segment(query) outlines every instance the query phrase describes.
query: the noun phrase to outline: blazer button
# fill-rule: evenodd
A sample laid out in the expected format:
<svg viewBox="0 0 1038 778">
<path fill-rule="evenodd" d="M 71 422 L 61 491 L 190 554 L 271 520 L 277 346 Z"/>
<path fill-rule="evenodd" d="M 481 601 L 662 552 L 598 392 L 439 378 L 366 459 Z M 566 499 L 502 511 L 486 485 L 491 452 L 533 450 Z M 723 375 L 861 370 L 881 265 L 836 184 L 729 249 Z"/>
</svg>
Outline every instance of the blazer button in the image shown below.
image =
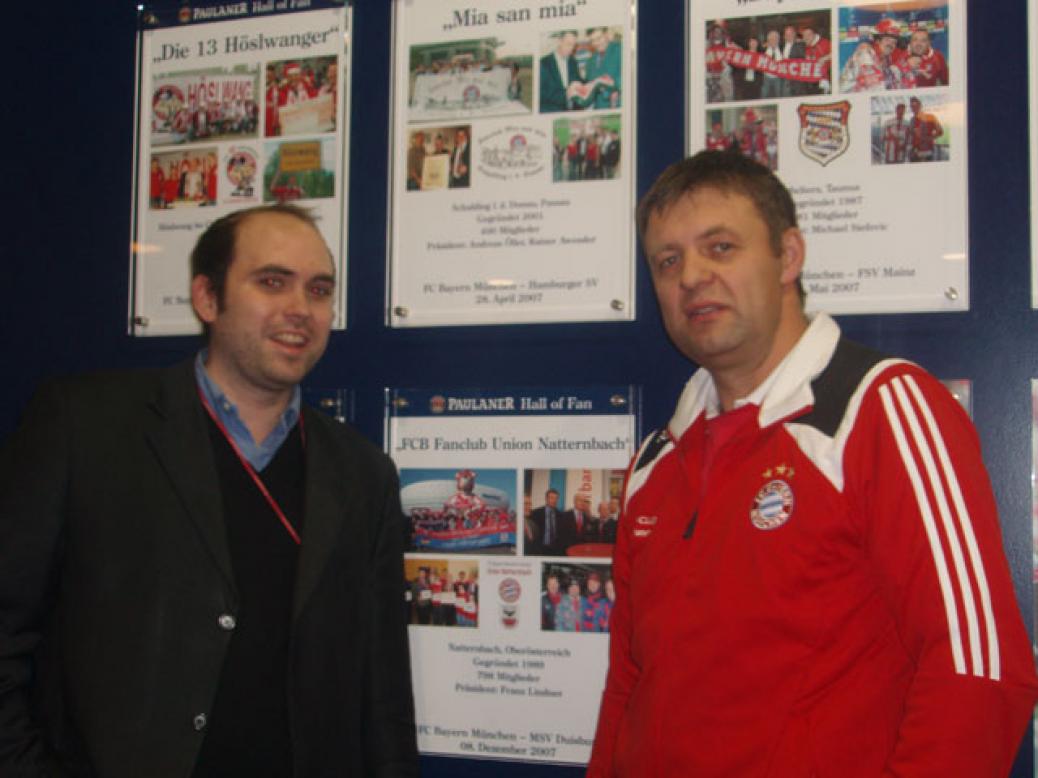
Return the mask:
<svg viewBox="0 0 1038 778">
<path fill-rule="evenodd" d="M 204 729 L 207 723 L 207 717 L 205 713 L 200 713 L 195 715 L 192 722 L 193 726 L 196 731 L 200 731 Z"/>
<path fill-rule="evenodd" d="M 221 628 L 228 631 L 235 629 L 236 625 L 236 621 L 233 615 L 224 613 L 218 617 L 218 623 Z"/>
</svg>

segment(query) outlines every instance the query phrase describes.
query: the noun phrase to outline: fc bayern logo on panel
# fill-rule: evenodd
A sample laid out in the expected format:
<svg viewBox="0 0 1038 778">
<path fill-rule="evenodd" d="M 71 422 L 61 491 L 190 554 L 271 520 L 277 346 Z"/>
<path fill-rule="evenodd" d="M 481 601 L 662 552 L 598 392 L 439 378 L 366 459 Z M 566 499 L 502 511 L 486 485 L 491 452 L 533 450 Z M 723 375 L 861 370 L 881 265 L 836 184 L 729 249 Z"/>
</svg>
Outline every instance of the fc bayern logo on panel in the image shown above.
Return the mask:
<svg viewBox="0 0 1038 778">
<path fill-rule="evenodd" d="M 762 530 L 772 530 L 784 525 L 792 515 L 794 507 L 794 497 L 792 489 L 785 481 L 776 479 L 767 483 L 759 490 L 754 499 L 754 506 L 750 511 L 750 520 L 755 527 Z"/>
</svg>

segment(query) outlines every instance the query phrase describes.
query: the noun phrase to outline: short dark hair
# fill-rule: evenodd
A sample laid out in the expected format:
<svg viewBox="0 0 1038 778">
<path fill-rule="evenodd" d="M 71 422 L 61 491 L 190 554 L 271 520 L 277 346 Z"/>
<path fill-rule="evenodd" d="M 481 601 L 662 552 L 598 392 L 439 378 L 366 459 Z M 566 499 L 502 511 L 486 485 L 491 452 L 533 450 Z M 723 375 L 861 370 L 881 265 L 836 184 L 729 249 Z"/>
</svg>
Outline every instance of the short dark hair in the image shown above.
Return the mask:
<svg viewBox="0 0 1038 778">
<path fill-rule="evenodd" d="M 705 188 L 712 188 L 728 194 L 735 193 L 749 198 L 767 227 L 771 248 L 776 256 L 782 254 L 782 237 L 788 229 L 798 227 L 796 205 L 789 190 L 769 168 L 733 149 L 725 150 L 703 150 L 666 168 L 638 203 L 636 218 L 638 231 L 643 246 L 650 216 L 660 214 L 685 196 Z M 802 300 L 806 297 L 799 277 L 796 288 Z"/>
<path fill-rule="evenodd" d="M 250 217 L 267 214 L 281 214 L 295 218 L 317 230 L 316 220 L 309 210 L 293 204 L 280 203 L 271 205 L 258 206 L 232 212 L 212 222 L 199 238 L 190 254 L 190 273 L 192 279 L 200 275 L 206 277 L 216 298 L 219 308 L 223 308 L 226 277 L 233 255 L 240 226 Z M 203 323 L 203 331 L 208 333 L 208 327 Z"/>
</svg>

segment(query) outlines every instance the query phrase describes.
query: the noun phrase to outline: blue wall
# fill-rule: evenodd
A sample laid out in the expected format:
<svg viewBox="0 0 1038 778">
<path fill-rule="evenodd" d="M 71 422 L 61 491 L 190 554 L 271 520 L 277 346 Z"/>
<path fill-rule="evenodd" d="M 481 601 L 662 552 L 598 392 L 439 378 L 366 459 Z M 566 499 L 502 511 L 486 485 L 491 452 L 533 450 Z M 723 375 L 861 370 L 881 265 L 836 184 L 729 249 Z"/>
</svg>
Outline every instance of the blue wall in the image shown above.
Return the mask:
<svg viewBox="0 0 1038 778">
<path fill-rule="evenodd" d="M 196 350 L 195 338 L 133 339 L 126 335 L 136 12 L 134 3 L 20 3 L 7 6 L 2 160 L 5 224 L 0 237 L 6 291 L 0 313 L 9 365 L 0 388 L 0 438 L 12 429 L 35 384 L 44 376 L 96 368 L 168 364 Z M 1025 616 L 1032 623 L 1030 378 L 1038 375 L 1036 313 L 1030 309 L 1026 3 L 968 1 L 971 312 L 949 314 L 840 317 L 847 334 L 874 347 L 918 361 L 941 378 L 972 378 L 974 411 L 1000 507 L 1007 549 Z M 666 341 L 640 260 L 636 323 L 390 330 L 383 325 L 390 36 L 389 0 L 358 0 L 355 10 L 350 233 L 349 330 L 333 334 L 328 352 L 308 383 L 313 387 L 354 389 L 357 426 L 380 442 L 384 386 L 543 383 L 546 375 L 571 384 L 640 383 L 646 428 L 664 423 L 691 368 Z M 641 0 L 638 16 L 638 193 L 643 192 L 661 169 L 684 154 L 684 0 Z M 426 758 L 423 771 L 429 776 L 576 776 L 577 769 Z M 1031 748 L 1025 744 L 1013 776 L 1033 776 Z"/>
</svg>

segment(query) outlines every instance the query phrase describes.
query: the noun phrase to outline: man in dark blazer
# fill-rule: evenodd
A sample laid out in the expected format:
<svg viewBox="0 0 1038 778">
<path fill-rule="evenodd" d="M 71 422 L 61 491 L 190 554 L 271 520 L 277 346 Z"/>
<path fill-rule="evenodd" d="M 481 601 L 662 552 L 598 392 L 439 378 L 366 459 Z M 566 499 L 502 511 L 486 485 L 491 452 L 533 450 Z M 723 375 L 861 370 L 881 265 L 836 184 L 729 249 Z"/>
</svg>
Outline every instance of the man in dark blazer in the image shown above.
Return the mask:
<svg viewBox="0 0 1038 778">
<path fill-rule="evenodd" d="M 192 303 L 208 334 L 208 346 L 196 360 L 167 369 L 95 375 L 58 381 L 41 388 L 0 459 L 0 775 L 108 778 L 200 778 L 204 776 L 416 776 L 417 760 L 403 600 L 402 553 L 405 531 L 395 470 L 389 459 L 350 428 L 299 404 L 298 384 L 324 351 L 332 318 L 335 277 L 330 254 L 307 211 L 279 204 L 231 214 L 211 224 L 192 253 Z"/>
<path fill-rule="evenodd" d="M 545 504 L 532 510 L 528 520 L 530 527 L 528 538 L 533 537 L 526 543 L 525 554 L 532 555 L 564 556 L 569 546 L 577 542 L 576 531 L 572 513 L 559 509 L 559 492 L 551 487 L 545 494 Z"/>
<path fill-rule="evenodd" d="M 461 127 L 456 130 L 454 146 L 451 152 L 449 183 L 449 188 L 467 188 L 470 183 L 470 148 L 467 128 Z"/>
<path fill-rule="evenodd" d="M 566 111 L 572 107 L 573 85 L 581 82 L 579 69 L 573 54 L 576 44 L 576 33 L 572 31 L 564 31 L 557 35 L 556 50 L 540 58 L 540 109 L 542 113 Z"/>
</svg>

